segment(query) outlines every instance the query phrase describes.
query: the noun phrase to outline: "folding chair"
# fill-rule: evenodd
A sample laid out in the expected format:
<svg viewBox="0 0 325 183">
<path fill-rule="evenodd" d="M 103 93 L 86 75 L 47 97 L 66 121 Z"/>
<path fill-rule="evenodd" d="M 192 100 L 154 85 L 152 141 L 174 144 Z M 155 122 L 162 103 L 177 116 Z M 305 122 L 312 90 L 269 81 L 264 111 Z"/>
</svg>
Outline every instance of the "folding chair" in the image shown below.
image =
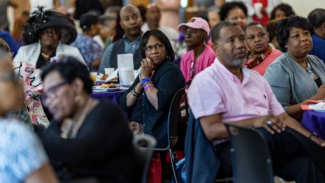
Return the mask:
<svg viewBox="0 0 325 183">
<path fill-rule="evenodd" d="M 153 153 L 153 147 L 157 146 L 156 145 L 156 141 L 155 138 L 149 135 L 135 135 L 133 141 L 133 145 L 135 149 L 135 153 L 137 162 L 136 163 L 137 171 L 138 171 L 137 175 L 139 175 L 138 180 L 140 180 L 135 182 L 137 182 L 146 183 L 147 179 L 147 177 L 150 161 L 151 158 Z"/>
</svg>

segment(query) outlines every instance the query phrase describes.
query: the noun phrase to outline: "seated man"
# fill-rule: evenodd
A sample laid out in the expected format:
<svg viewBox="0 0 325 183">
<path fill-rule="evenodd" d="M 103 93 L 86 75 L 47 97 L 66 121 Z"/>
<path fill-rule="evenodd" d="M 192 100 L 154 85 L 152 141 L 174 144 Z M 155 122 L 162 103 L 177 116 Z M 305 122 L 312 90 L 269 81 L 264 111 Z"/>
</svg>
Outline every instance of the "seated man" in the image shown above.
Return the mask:
<svg viewBox="0 0 325 183">
<path fill-rule="evenodd" d="M 218 178 L 232 176 L 232 171 L 229 136 L 224 123 L 231 123 L 244 126 L 251 128 L 263 128 L 260 129 L 269 141 L 273 164 L 275 174 L 287 180 L 294 180 L 299 183 L 324 182 L 325 168 L 325 142 L 315 136 L 286 114 L 284 110 L 276 99 L 268 83 L 261 75 L 256 72 L 243 67 L 246 57 L 245 35 L 242 29 L 237 23 L 225 21 L 215 26 L 212 31 L 213 48 L 217 57 L 212 65 L 201 72 L 194 78 L 188 92 L 189 103 L 195 118 L 199 120 L 205 135 L 214 145 L 221 164 L 217 176 Z M 309 152 L 317 152 L 317 154 L 309 155 Z M 309 142 L 309 138 L 311 143 L 301 143 L 301 141 Z"/>
<path fill-rule="evenodd" d="M 126 54 L 130 53 L 133 54 L 134 69 L 140 69 L 142 59 L 141 55 L 141 51 L 139 48 L 139 44 L 141 37 L 142 32 L 141 30 L 142 20 L 139 9 L 132 5 L 127 5 L 121 9 L 120 13 L 121 21 L 119 22 L 121 26 L 125 32 L 125 34 L 122 39 L 111 44 L 106 50 L 103 55 L 101 63 L 99 68 L 98 73 L 102 73 L 105 74 L 104 68 L 118 68 L 117 62 L 118 54 Z"/>
</svg>

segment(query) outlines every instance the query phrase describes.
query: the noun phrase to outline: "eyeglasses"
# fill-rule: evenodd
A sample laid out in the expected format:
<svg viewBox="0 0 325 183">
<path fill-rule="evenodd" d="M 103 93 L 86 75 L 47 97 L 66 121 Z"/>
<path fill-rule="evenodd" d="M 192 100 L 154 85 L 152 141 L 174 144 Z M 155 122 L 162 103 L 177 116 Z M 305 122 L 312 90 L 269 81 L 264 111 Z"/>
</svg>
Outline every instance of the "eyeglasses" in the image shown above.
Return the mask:
<svg viewBox="0 0 325 183">
<path fill-rule="evenodd" d="M 41 99 L 44 106 L 47 106 L 47 102 L 46 104 L 47 99 L 55 99 L 57 96 L 57 90 L 61 87 L 67 84 L 69 84 L 69 82 L 65 81 L 64 81 L 60 83 L 54 86 L 53 86 L 50 88 L 48 90 L 45 94 L 45 92 L 41 95 Z"/>
<path fill-rule="evenodd" d="M 154 45 L 150 45 L 146 47 L 144 47 L 144 50 L 149 53 L 151 53 L 153 50 L 154 47 L 156 50 L 160 50 L 165 46 L 162 44 L 156 44 Z"/>
<path fill-rule="evenodd" d="M 17 74 L 13 72 L 10 72 L 10 73 L 3 75 L 5 76 L 0 77 L 0 79 L 1 81 L 12 82 L 15 84 L 18 84 L 20 80 L 20 76 Z"/>
</svg>

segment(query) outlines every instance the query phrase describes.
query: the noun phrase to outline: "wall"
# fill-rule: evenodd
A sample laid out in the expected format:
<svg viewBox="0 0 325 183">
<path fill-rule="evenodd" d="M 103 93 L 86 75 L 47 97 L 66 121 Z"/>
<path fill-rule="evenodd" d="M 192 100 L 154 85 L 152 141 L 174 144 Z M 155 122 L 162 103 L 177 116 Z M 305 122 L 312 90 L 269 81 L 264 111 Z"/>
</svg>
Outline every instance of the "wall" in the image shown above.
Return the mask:
<svg viewBox="0 0 325 183">
<path fill-rule="evenodd" d="M 282 0 L 283 3 L 286 3 L 292 6 L 294 11 L 299 15 L 305 17 L 307 17 L 310 11 L 311 12 L 313 9 L 318 8 L 324 8 L 325 10 L 325 0 Z"/>
</svg>

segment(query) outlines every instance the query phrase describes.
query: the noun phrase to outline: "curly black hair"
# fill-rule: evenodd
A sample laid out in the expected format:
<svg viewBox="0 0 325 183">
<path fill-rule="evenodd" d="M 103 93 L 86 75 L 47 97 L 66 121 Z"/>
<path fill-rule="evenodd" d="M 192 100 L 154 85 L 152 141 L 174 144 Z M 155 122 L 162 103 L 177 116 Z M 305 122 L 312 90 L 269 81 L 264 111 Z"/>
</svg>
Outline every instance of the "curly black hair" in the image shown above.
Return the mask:
<svg viewBox="0 0 325 183">
<path fill-rule="evenodd" d="M 240 2 L 236 2 L 236 1 L 234 2 L 226 3 L 223 5 L 221 7 L 219 13 L 221 22 L 222 21 L 224 21 L 227 17 L 230 11 L 234 9 L 239 8 L 243 11 L 246 17 L 247 17 L 248 13 L 247 12 L 247 8 L 244 3 Z"/>
<path fill-rule="evenodd" d="M 308 22 L 306 18 L 294 15 L 292 15 L 288 17 L 279 21 L 277 28 L 276 34 L 278 43 L 282 52 L 286 52 L 287 51 L 287 47 L 286 49 L 285 45 L 288 40 L 290 33 L 290 31 L 293 27 L 302 29 L 307 30 L 311 33 L 309 34 L 313 34 L 314 31 L 312 25 Z"/>
<path fill-rule="evenodd" d="M 275 19 L 275 14 L 277 10 L 280 10 L 284 12 L 287 18 L 288 17 L 291 15 L 294 15 L 295 13 L 290 5 L 283 3 L 280 4 L 273 9 L 271 13 L 271 18 L 270 18 L 271 20 Z"/>
<path fill-rule="evenodd" d="M 140 45 L 138 45 L 142 48 L 141 50 L 141 54 L 143 58 L 146 58 L 145 51 L 145 49 L 144 49 L 148 42 L 149 38 L 151 35 L 155 37 L 163 44 L 166 49 L 167 53 L 166 56 L 169 61 L 174 61 L 175 57 L 175 54 L 170 42 L 166 35 L 161 31 L 156 29 L 151 29 L 153 30 L 147 30 L 149 31 L 145 32 L 140 41 Z"/>
<path fill-rule="evenodd" d="M 309 23 L 315 28 L 317 28 L 321 27 L 324 22 L 325 24 L 325 9 L 319 8 L 316 9 L 310 12 L 307 18 Z"/>
<path fill-rule="evenodd" d="M 60 58 L 60 61 L 56 63 L 52 63 L 45 66 L 41 74 L 41 80 L 44 81 L 45 77 L 50 73 L 53 71 L 57 71 L 63 79 L 69 83 L 72 83 L 74 79 L 78 78 L 82 80 L 84 84 L 84 91 L 89 94 L 93 93 L 92 92 L 93 81 L 91 80 L 89 72 L 87 66 L 83 64 L 77 58 L 70 56 L 66 56 L 68 57 L 64 57 Z"/>
</svg>

